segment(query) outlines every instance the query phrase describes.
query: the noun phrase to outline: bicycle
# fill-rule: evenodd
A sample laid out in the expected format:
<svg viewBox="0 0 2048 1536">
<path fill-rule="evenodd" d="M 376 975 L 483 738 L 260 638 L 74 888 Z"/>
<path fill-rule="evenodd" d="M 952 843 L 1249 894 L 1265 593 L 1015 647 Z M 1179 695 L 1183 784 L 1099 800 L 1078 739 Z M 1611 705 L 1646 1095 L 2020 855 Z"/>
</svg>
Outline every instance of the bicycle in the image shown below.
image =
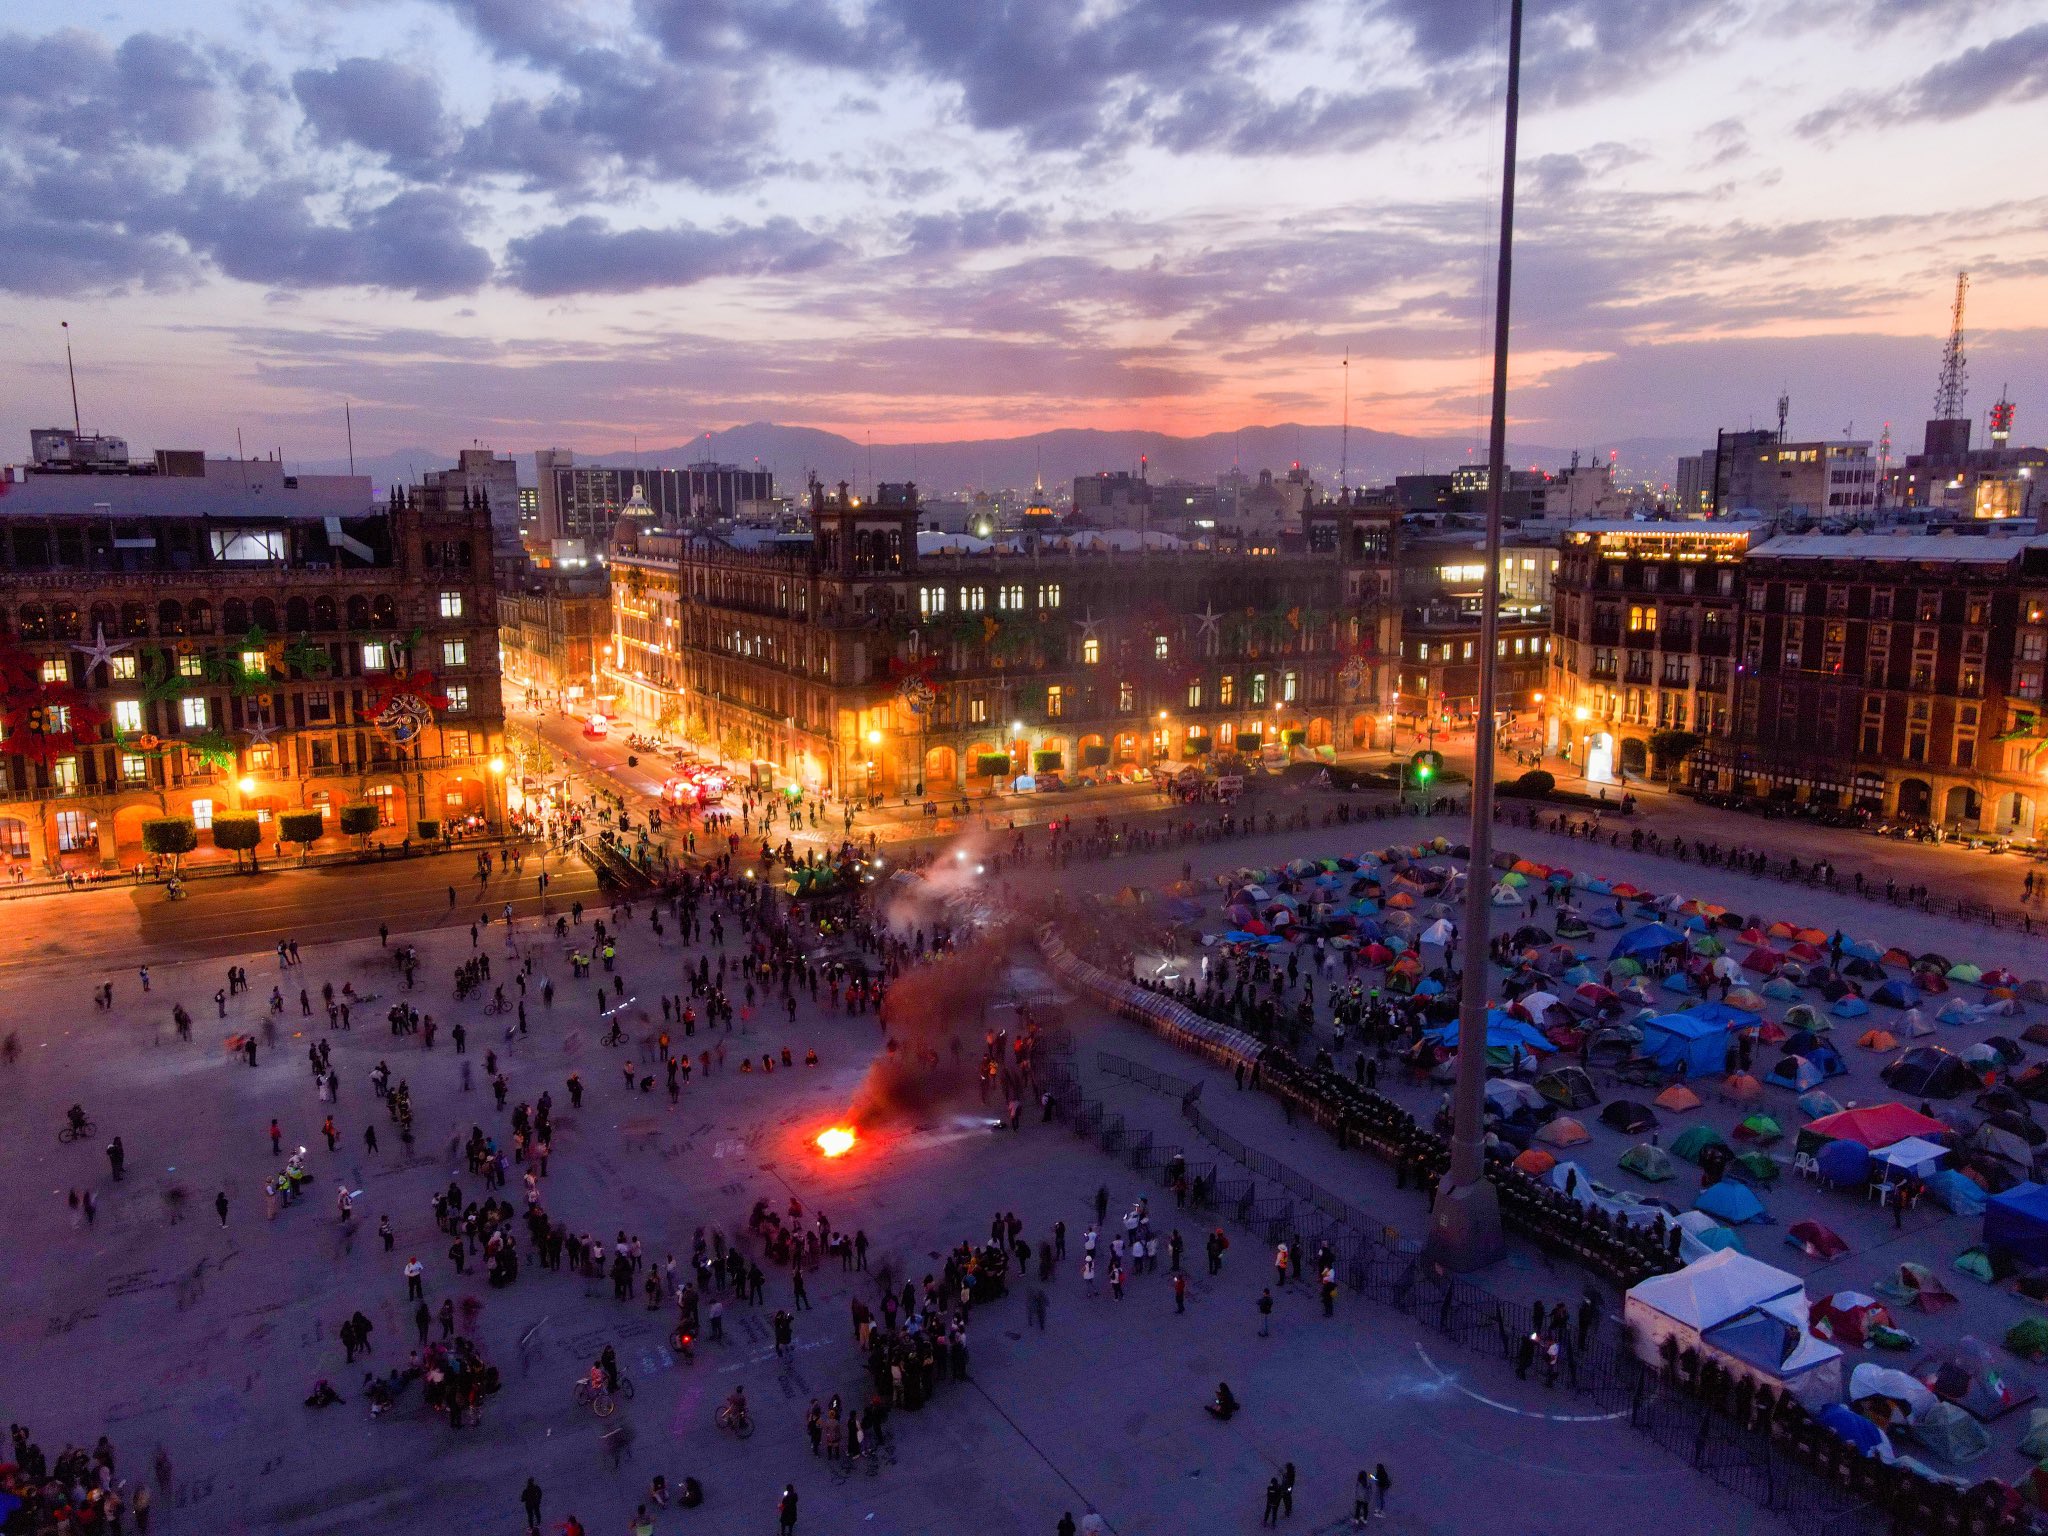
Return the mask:
<svg viewBox="0 0 2048 1536">
<path fill-rule="evenodd" d="M 484 1005 L 483 1011 L 488 1015 L 503 1015 L 511 1012 L 514 1005 L 509 999 L 493 998 Z"/>
<path fill-rule="evenodd" d="M 86 1138 L 94 1134 L 97 1123 L 88 1117 L 82 1123 L 75 1125 L 68 1122 L 59 1129 L 58 1138 L 60 1144 L 69 1144 Z"/>
<path fill-rule="evenodd" d="M 736 1411 L 730 1403 L 722 1405 L 716 1412 L 714 1421 L 718 1427 L 729 1430 L 742 1440 L 752 1436 L 754 1425 L 750 1413 L 744 1410 Z"/>
<path fill-rule="evenodd" d="M 599 1419 L 609 1417 L 616 1411 L 617 1401 L 611 1390 L 607 1388 L 593 1388 L 587 1379 L 579 1378 L 575 1383 L 574 1400 L 577 1407 L 589 1407 Z"/>
</svg>

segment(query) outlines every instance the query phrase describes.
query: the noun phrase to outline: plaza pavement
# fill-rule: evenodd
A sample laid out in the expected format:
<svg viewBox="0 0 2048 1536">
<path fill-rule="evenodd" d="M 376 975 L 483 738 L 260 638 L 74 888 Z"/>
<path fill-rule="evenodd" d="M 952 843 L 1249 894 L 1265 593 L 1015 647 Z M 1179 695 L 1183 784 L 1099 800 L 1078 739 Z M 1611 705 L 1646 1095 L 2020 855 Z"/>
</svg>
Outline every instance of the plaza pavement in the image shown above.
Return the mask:
<svg viewBox="0 0 2048 1536">
<path fill-rule="evenodd" d="M 730 1341 L 681 1364 L 664 1346 L 669 1316 L 528 1263 L 509 1290 L 453 1277 L 429 1202 L 451 1175 L 475 1193 L 452 1142 L 473 1121 L 506 1132 L 481 1083 L 482 1051 L 500 1046 L 516 1102 L 553 1087 L 559 1128 L 545 1203 L 579 1231 L 640 1233 L 650 1256 L 687 1253 L 695 1225 L 741 1226 L 754 1197 L 797 1198 L 876 1239 L 872 1260 L 921 1277 L 956 1240 L 982 1237 L 995 1210 L 1017 1209 L 1033 1238 L 1064 1216 L 1075 1256 L 1098 1183 L 1119 1208 L 1139 1191 L 1119 1165 L 1055 1129 L 993 1134 L 973 1110 L 881 1135 L 840 1164 L 813 1157 L 807 1137 L 839 1114 L 879 1042 L 874 1021 L 803 1011 L 794 1029 L 756 1027 L 754 1049 L 818 1047 L 822 1067 L 695 1080 L 678 1108 L 619 1088 L 618 1053 L 599 1046 L 592 983 L 569 983 L 557 944 L 522 925 L 560 989 L 552 1014 L 534 1003 L 532 1034 L 506 1047 L 477 1000 L 452 1004 L 449 972 L 472 953 L 464 927 L 422 933 L 419 1005 L 444 1026 L 435 1050 L 391 1039 L 381 1014 L 399 990 L 373 939 L 304 947 L 302 968 L 282 974 L 267 951 L 241 954 L 253 984 L 222 1022 L 213 1014 L 224 958 L 155 964 L 146 998 L 131 969 L 0 977 L 0 1005 L 24 1052 L 1 1076 L 0 1220 L 8 1234 L 0 1401 L 50 1449 L 109 1433 L 131 1478 L 163 1447 L 174 1469 L 155 1529 L 217 1533 L 518 1532 L 518 1490 L 529 1472 L 544 1485 L 549 1524 L 573 1510 L 592 1532 L 622 1531 L 653 1472 L 702 1478 L 708 1506 L 659 1516 L 660 1530 L 767 1531 L 784 1481 L 801 1490 L 804 1533 L 1039 1533 L 1093 1505 L 1120 1534 L 1254 1530 L 1266 1478 L 1291 1458 L 1301 1471 L 1293 1527 L 1319 1532 L 1343 1523 L 1357 1466 L 1384 1460 L 1395 1475 L 1394 1532 L 1621 1533 L 1654 1516 L 1671 1534 L 1742 1529 L 1752 1515 L 1613 1422 L 1586 1421 L 1577 1403 L 1450 1353 L 1418 1329 L 1347 1295 L 1329 1322 L 1306 1291 L 1283 1295 L 1272 1339 L 1256 1339 L 1253 1301 L 1269 1266 L 1240 1236 L 1220 1281 L 1197 1274 L 1188 1315 L 1174 1316 L 1164 1274 L 1134 1278 L 1128 1300 L 1083 1299 L 1073 1259 L 1052 1285 L 1049 1332 L 1028 1332 L 1018 1293 L 977 1311 L 970 1334 L 973 1380 L 894 1420 L 894 1462 L 839 1483 L 807 1452 L 801 1418 L 810 1397 L 861 1391 L 846 1311 L 854 1280 L 829 1263 L 815 1278 L 792 1363 L 775 1362 L 765 1318 L 790 1292 L 771 1278 L 767 1310 L 729 1309 Z M 373 1423 L 333 1331 L 358 1306 L 375 1321 L 376 1367 L 401 1360 L 413 1337 L 400 1268 L 413 1252 L 427 1264 L 427 1299 L 477 1300 L 476 1336 L 507 1379 L 478 1428 L 453 1432 L 412 1395 Z M 630 1461 L 612 1471 L 569 1383 L 608 1341 L 640 1388 L 621 1416 L 637 1435 Z M 314 1171 L 308 1200 L 265 1221 L 261 1183 L 277 1165 L 264 1132 L 273 1114 Z M 332 979 L 378 995 L 345 1035 L 297 1017 L 296 988 Z M 413 1085 L 418 1150 L 406 1159 L 366 1080 L 380 1056 Z M 341 1150 L 327 1153 L 305 1050 L 313 1030 L 334 1042 Z M 290 982 L 282 1041 L 250 1070 L 222 1037 L 258 1025 L 272 983 Z M 643 913 L 624 942 L 620 968 L 637 991 L 657 964 L 678 991 L 675 939 L 651 947 Z M 761 1429 L 743 1445 L 712 1428 L 711 1411 L 735 1382 L 746 1383 Z M 60 1147 L 54 1132 L 75 1098 L 100 1122 L 95 1141 Z M 1226 1427 L 1200 1413 L 1217 1380 L 1228 1379 L 1248 1410 Z M 479 1087 L 464 1096 L 447 1027 L 465 1021 Z M 128 1147 L 128 1177 L 111 1185 L 99 1144 L 118 1131 Z M 97 1224 L 82 1226 L 65 1193 L 89 1185 L 101 1196 Z M 350 1401 L 313 1412 L 301 1400 L 322 1375 Z M 1076 1029 L 1084 1057 L 1110 1022 L 1082 1008 Z M 362 1191 L 350 1230 L 332 1211 L 338 1182 Z M 195 1040 L 175 1041 L 168 1008 L 181 999 L 195 1016 Z M 86 994 L 101 974 L 116 981 L 117 1008 L 98 1012 Z M 562 1089 L 571 1068 L 589 1085 L 580 1114 Z M 383 1151 L 365 1156 L 360 1129 L 374 1115 Z M 397 1251 L 384 1255 L 373 1228 L 388 1213 Z M 225 1230 L 210 1208 L 217 1188 L 232 1202 Z M 504 929 L 493 923 L 482 943 L 501 957 Z"/>
</svg>

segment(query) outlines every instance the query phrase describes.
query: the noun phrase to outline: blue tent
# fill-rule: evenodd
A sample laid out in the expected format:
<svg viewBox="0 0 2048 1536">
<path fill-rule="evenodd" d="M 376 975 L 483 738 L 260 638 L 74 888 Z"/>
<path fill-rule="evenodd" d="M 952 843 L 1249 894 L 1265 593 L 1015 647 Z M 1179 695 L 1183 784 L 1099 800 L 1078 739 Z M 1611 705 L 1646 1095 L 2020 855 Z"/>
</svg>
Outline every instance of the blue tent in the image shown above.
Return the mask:
<svg viewBox="0 0 2048 1536">
<path fill-rule="evenodd" d="M 1984 1240 L 1995 1255 L 2009 1255 L 2032 1268 L 2048 1264 L 2048 1186 L 2033 1182 L 2024 1182 L 1988 1200 L 1985 1207 Z"/>
<path fill-rule="evenodd" d="M 1841 1403 L 1828 1403 L 1816 1414 L 1819 1422 L 1866 1457 L 1890 1450 L 1889 1442 L 1883 1431 L 1870 1420 Z"/>
<path fill-rule="evenodd" d="M 1721 1073 L 1726 1067 L 1728 1026 L 1719 1020 L 1700 1016 L 1700 1009 L 1661 1015 L 1642 1021 L 1643 1040 L 1640 1049 L 1642 1055 L 1665 1070 L 1675 1070 L 1682 1065 L 1690 1076 L 1709 1076 Z"/>
<path fill-rule="evenodd" d="M 1694 990 L 1693 983 L 1686 973 L 1679 971 L 1674 971 L 1664 977 L 1661 983 L 1664 989 L 1683 994 L 1691 994 Z"/>
<path fill-rule="evenodd" d="M 1754 1011 L 1732 1006 L 1726 1003 L 1703 1002 L 1685 1011 L 1688 1016 L 1716 1023 L 1727 1029 L 1738 1030 L 1754 1027 L 1761 1023 L 1762 1015 Z"/>
<path fill-rule="evenodd" d="M 1609 958 L 1638 957 L 1657 954 L 1674 944 L 1683 942 L 1683 934 L 1661 923 L 1650 923 L 1643 927 L 1631 930 L 1621 935 L 1610 952 Z"/>
<path fill-rule="evenodd" d="M 1876 1003 L 1895 1008 L 1910 1008 L 1922 1002 L 1922 993 L 1909 982 L 1899 979 L 1885 981 L 1871 993 L 1871 1000 Z"/>
<path fill-rule="evenodd" d="M 1539 1052 L 1551 1053 L 1556 1051 L 1556 1045 L 1535 1026 L 1525 1020 L 1513 1017 L 1501 1010 L 1493 1009 L 1488 1011 L 1486 1049 L 1518 1049 L 1524 1046 Z M 1459 1023 L 1453 1020 L 1435 1029 L 1425 1031 L 1424 1038 L 1434 1043 L 1455 1049 L 1458 1043 Z"/>
<path fill-rule="evenodd" d="M 1755 1221 L 1768 1221 L 1767 1213 L 1758 1197 L 1744 1184 L 1724 1179 L 1701 1192 L 1695 1204 L 1697 1209 L 1733 1226 Z"/>
<path fill-rule="evenodd" d="M 1846 1075 L 1850 1069 L 1839 1052 L 1830 1044 L 1824 1041 L 1805 1053 L 1809 1061 L 1820 1069 L 1826 1077 Z"/>
<path fill-rule="evenodd" d="M 1851 992 L 1842 996 L 1831 1005 L 1830 1011 L 1838 1017 L 1849 1018 L 1867 1015 L 1870 1011 L 1869 1004 Z"/>
<path fill-rule="evenodd" d="M 1983 1187 L 1956 1169 L 1941 1169 L 1926 1180 L 1930 1194 L 1938 1203 L 1957 1215 L 1974 1216 L 1983 1212 L 1987 1203 L 1987 1196 Z"/>
<path fill-rule="evenodd" d="M 1820 1177 L 1831 1185 L 1852 1186 L 1863 1183 L 1867 1178 L 1871 1160 L 1868 1149 L 1856 1141 L 1840 1139 L 1828 1141 L 1814 1154 Z"/>
<path fill-rule="evenodd" d="M 1808 1058 L 1794 1054 L 1782 1056 L 1762 1078 L 1767 1086 L 1779 1087 L 1802 1093 L 1821 1084 L 1826 1079 L 1823 1070 Z"/>
</svg>

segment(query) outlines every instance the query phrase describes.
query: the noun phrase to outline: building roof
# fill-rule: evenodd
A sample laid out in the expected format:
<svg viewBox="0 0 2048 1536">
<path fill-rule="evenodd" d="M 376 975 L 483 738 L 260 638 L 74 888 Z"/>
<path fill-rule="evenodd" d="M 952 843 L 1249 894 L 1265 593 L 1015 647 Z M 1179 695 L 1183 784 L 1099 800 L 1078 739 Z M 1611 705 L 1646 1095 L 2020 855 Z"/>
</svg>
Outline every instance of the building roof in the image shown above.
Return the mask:
<svg viewBox="0 0 2048 1536">
<path fill-rule="evenodd" d="M 2014 560 L 2028 547 L 2048 547 L 2048 538 L 2019 538 L 1982 534 L 1863 534 L 1791 534 L 1769 539 L 1749 550 L 1752 558 L 1800 559 L 1828 559 L 1851 558 L 1905 561 L 1949 561 L 2000 564 Z"/>
<path fill-rule="evenodd" d="M 0 481 L 0 514 L 11 516 L 88 516 L 133 518 L 206 516 L 277 519 L 365 518 L 384 509 L 373 498 L 369 476 L 325 475 L 288 475 L 276 460 L 206 460 L 204 476 L 158 475 L 32 474 L 18 481 Z"/>
<path fill-rule="evenodd" d="M 1562 529 L 1565 534 L 1616 534 L 1689 537 L 1710 536 L 1753 535 L 1766 531 L 1769 524 L 1756 519 L 1671 519 L 1667 520 L 1596 519 L 1571 522 Z"/>
</svg>

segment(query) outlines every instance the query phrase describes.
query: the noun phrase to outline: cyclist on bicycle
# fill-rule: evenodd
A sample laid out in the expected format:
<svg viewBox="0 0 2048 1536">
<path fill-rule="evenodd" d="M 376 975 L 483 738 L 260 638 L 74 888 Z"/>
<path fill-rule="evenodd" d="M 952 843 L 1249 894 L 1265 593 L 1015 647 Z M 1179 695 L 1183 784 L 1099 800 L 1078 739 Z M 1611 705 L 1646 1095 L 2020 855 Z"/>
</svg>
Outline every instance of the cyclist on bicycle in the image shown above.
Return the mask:
<svg viewBox="0 0 2048 1536">
<path fill-rule="evenodd" d="M 605 1374 L 600 1363 L 593 1363 L 588 1372 L 585 1383 L 590 1396 L 595 1397 L 606 1390 L 607 1384 Z"/>
<path fill-rule="evenodd" d="M 724 1415 L 727 1422 L 735 1425 L 745 1422 L 748 1417 L 748 1410 L 743 1387 L 737 1385 L 724 1404 Z"/>
<path fill-rule="evenodd" d="M 614 1347 L 607 1343 L 599 1357 L 598 1366 L 604 1386 L 607 1390 L 616 1392 L 618 1388 L 619 1366 Z"/>
<path fill-rule="evenodd" d="M 85 1131 L 89 1120 L 81 1105 L 75 1103 L 67 1110 L 67 1117 L 70 1128 L 75 1135 L 82 1135 Z"/>
</svg>

